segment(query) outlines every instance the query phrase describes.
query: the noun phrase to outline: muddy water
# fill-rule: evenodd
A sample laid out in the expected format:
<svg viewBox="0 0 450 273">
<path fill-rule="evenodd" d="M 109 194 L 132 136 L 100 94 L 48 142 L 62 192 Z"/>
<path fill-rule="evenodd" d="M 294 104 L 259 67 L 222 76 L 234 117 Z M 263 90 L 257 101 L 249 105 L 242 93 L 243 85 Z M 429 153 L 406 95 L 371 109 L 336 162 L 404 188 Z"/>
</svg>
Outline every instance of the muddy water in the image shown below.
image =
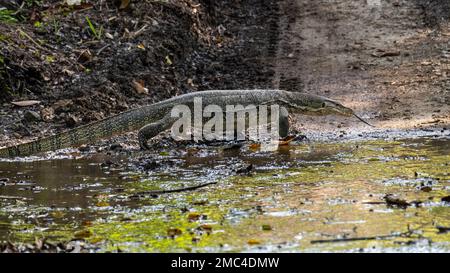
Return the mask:
<svg viewBox="0 0 450 273">
<path fill-rule="evenodd" d="M 0 240 L 31 242 L 36 237 L 45 237 L 52 241 L 83 240 L 103 251 L 228 251 L 450 251 L 450 204 L 441 200 L 450 194 L 450 138 L 441 136 L 398 140 L 370 140 L 300 144 L 280 147 L 274 151 L 266 151 L 260 147 L 248 145 L 239 149 L 203 148 L 189 148 L 181 151 L 165 150 L 134 160 L 123 156 L 91 155 L 74 158 L 19 162 L 0 162 Z M 218 183 L 195 191 L 146 196 L 140 192 L 151 190 L 172 189 L 202 184 L 211 180 Z M 398 202 L 408 202 L 407 206 L 385 203 L 386 194 L 393 194 Z"/>
</svg>

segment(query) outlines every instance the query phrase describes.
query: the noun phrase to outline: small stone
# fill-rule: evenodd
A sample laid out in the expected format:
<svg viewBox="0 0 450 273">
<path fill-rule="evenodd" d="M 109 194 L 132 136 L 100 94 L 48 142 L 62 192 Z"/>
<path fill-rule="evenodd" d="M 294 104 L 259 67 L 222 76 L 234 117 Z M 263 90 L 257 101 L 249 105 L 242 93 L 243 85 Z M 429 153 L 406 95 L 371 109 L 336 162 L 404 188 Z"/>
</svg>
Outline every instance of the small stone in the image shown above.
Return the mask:
<svg viewBox="0 0 450 273">
<path fill-rule="evenodd" d="M 271 231 L 272 229 L 273 228 L 269 225 L 267 224 L 263 224 L 265 225 L 262 225 L 262 230 L 265 231 Z"/>
<path fill-rule="evenodd" d="M 77 149 L 81 152 L 89 152 L 90 150 L 90 146 L 85 145 L 80 147 Z"/>
<path fill-rule="evenodd" d="M 253 169 L 253 165 L 251 164 L 248 165 L 243 167 L 237 170 L 236 171 L 237 174 L 246 174 L 250 173 Z"/>
<path fill-rule="evenodd" d="M 24 113 L 24 120 L 28 122 L 33 122 L 42 120 L 41 119 L 41 115 L 35 111 L 29 110 Z"/>
<path fill-rule="evenodd" d="M 123 149 L 123 147 L 118 143 L 113 143 L 112 145 L 111 143 L 110 150 L 114 151 L 118 151 Z"/>
<path fill-rule="evenodd" d="M 73 127 L 77 125 L 80 121 L 76 116 L 69 114 L 66 119 L 65 121 L 67 126 L 69 127 Z"/>
<path fill-rule="evenodd" d="M 161 167 L 161 164 L 153 160 L 145 162 L 142 166 L 144 170 L 148 171 L 149 170 L 153 170 L 157 168 Z"/>
</svg>

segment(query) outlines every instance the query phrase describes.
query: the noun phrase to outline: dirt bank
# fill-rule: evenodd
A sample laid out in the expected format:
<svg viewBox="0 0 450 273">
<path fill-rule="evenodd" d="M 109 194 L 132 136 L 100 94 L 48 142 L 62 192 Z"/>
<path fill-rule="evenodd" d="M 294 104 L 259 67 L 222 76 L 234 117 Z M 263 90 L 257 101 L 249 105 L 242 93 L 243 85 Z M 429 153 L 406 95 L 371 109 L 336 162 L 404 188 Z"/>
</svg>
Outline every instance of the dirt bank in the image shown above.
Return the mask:
<svg viewBox="0 0 450 273">
<path fill-rule="evenodd" d="M 2 35 L 0 40 L 2 61 L 0 74 L 2 78 L 1 93 L 0 141 L 4 144 L 28 139 L 100 119 L 136 106 L 150 103 L 191 91 L 219 88 L 227 89 L 248 88 L 270 88 L 273 71 L 265 62 L 266 56 L 274 54 L 277 39 L 278 5 L 272 1 L 240 1 L 178 0 L 174 1 L 133 1 L 125 8 L 119 8 L 120 1 L 85 1 L 83 5 L 69 7 L 58 1 L 43 1 L 43 4 L 26 5 L 17 17 L 19 22 L 2 22 L 0 26 Z M 9 102 L 29 99 L 42 101 L 39 105 L 28 107 L 15 107 Z"/>
<path fill-rule="evenodd" d="M 86 1 L 83 5 L 71 7 L 61 5 L 61 1 L 45 1 L 41 4 L 25 5 L 15 17 L 16 22 L 1 22 L 1 81 L 0 142 L 5 145 L 23 141 L 100 119 L 127 109 L 195 90 L 253 88 L 279 88 L 323 95 L 342 101 L 378 127 L 371 129 L 355 120 L 336 117 L 315 118 L 302 117 L 297 126 L 308 133 L 335 135 L 391 129 L 436 128 L 448 127 L 450 120 L 450 83 L 447 78 L 450 60 L 450 28 L 447 21 L 450 7 L 446 1 L 435 0 L 399 1 L 312 1 L 302 0 L 266 1 L 228 1 L 184 0 L 163 2 L 131 1 L 130 5 L 120 8 L 120 1 Z M 10 101 L 37 99 L 41 104 L 28 107 L 14 107 Z"/>
</svg>

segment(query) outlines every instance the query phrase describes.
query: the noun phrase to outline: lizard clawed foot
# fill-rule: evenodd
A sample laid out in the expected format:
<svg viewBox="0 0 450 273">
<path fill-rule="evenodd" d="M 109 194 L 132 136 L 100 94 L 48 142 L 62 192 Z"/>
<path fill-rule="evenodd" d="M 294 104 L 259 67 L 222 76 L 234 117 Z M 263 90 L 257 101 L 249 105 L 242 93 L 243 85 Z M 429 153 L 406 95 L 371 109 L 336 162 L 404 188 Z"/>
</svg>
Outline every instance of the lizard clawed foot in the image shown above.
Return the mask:
<svg viewBox="0 0 450 273">
<path fill-rule="evenodd" d="M 147 139 L 144 137 L 140 135 L 138 137 L 140 149 L 143 150 L 150 150 L 150 146 L 148 144 L 148 139 Z"/>
<path fill-rule="evenodd" d="M 294 131 L 292 134 L 287 136 L 283 138 L 281 138 L 278 140 L 282 143 L 299 142 L 309 142 L 308 136 L 300 134 L 298 131 Z"/>
</svg>

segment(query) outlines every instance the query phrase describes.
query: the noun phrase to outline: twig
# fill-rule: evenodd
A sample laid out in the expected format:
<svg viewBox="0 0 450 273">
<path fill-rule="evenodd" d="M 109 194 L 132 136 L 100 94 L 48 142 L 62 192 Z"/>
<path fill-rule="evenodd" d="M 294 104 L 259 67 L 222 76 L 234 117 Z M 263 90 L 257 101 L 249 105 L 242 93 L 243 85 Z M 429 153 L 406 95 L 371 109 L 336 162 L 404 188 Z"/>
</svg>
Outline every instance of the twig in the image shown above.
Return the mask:
<svg viewBox="0 0 450 273">
<path fill-rule="evenodd" d="M 13 200 L 29 200 L 25 197 L 11 196 L 1 195 L 0 194 L 0 199 Z"/>
<path fill-rule="evenodd" d="M 108 44 L 102 47 L 102 48 L 98 50 L 96 55 L 98 55 L 96 56 L 100 55 L 101 52 L 110 46 L 110 44 Z"/>
<path fill-rule="evenodd" d="M 336 239 L 322 240 L 314 240 L 310 241 L 311 244 L 328 243 L 348 242 L 355 241 L 376 240 L 380 240 L 393 238 L 400 237 L 408 237 L 412 235 L 413 231 L 409 231 L 402 233 L 398 234 L 386 235 L 373 236 L 363 237 L 343 238 Z"/>
<path fill-rule="evenodd" d="M 201 184 L 199 185 L 182 188 L 175 189 L 169 190 L 164 190 L 146 191 L 137 193 L 132 196 L 147 195 L 156 195 L 170 193 L 182 192 L 187 191 L 191 191 L 211 185 L 216 184 L 218 183 L 216 182 L 209 182 L 207 183 Z"/>
<path fill-rule="evenodd" d="M 22 2 L 22 3 L 16 11 L 16 12 L 13 13 L 14 16 L 20 13 L 22 10 L 25 4 L 25 1 Z"/>
<path fill-rule="evenodd" d="M 130 38 L 135 38 L 143 32 L 148 26 L 147 24 L 145 25 L 141 28 L 133 33 L 131 36 L 133 36 Z"/>
<path fill-rule="evenodd" d="M 45 48 L 35 41 L 34 39 L 21 29 L 19 28 L 18 30 L 20 34 L 24 36 L 34 44 L 40 49 L 47 52 L 48 53 L 53 54 L 51 53 L 54 53 L 49 50 Z"/>
</svg>

